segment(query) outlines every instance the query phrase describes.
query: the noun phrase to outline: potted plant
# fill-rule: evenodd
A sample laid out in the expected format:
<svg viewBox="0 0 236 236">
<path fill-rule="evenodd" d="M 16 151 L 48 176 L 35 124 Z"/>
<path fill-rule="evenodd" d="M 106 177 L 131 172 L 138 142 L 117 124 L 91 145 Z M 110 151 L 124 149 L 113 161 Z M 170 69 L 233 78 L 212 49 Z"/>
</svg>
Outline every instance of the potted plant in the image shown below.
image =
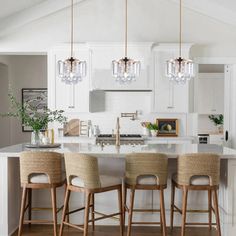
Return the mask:
<svg viewBox="0 0 236 236">
<path fill-rule="evenodd" d="M 149 123 L 147 127 L 150 131 L 152 136 L 155 137 L 157 136 L 158 132 L 158 125 L 154 123 Z"/>
<path fill-rule="evenodd" d="M 1 116 L 6 117 L 14 117 L 22 121 L 22 125 L 24 126 L 31 127 L 32 130 L 31 141 L 32 144 L 39 144 L 40 142 L 40 131 L 42 130 L 46 130 L 49 123 L 52 122 L 56 121 L 60 123 L 62 123 L 66 122 L 66 118 L 67 117 L 63 116 L 64 111 L 62 110 L 58 110 L 52 111 L 46 107 L 43 111 L 39 112 L 36 107 L 33 107 L 33 106 L 26 103 L 23 105 L 19 102 L 17 100 L 13 95 L 14 94 L 10 93 L 8 94 L 11 104 L 11 111 L 8 112 L 4 114 L 1 114 Z"/>
<path fill-rule="evenodd" d="M 148 127 L 150 123 L 151 122 L 141 122 L 141 125 L 143 129 L 143 135 L 146 136 L 150 136 L 150 129 L 149 131 Z"/>
<path fill-rule="evenodd" d="M 219 133 L 223 133 L 223 129 L 224 117 L 221 113 L 220 115 L 210 115 L 209 118 L 214 124 L 218 129 Z"/>
</svg>

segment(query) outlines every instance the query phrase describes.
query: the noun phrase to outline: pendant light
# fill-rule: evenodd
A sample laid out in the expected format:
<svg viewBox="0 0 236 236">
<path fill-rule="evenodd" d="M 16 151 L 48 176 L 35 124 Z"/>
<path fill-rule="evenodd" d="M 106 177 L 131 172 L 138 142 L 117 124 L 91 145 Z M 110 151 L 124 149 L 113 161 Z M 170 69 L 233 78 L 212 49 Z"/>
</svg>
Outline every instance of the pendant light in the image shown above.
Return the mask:
<svg viewBox="0 0 236 236">
<path fill-rule="evenodd" d="M 179 40 L 179 58 L 173 59 L 168 60 L 166 70 L 167 76 L 170 80 L 180 84 L 184 84 L 187 82 L 185 81 L 191 80 L 194 76 L 194 64 L 192 60 L 182 58 L 182 54 L 181 56 L 182 50 L 182 0 L 180 0 L 180 21 Z"/>
<path fill-rule="evenodd" d="M 140 61 L 136 61 L 132 59 L 129 59 L 127 55 L 128 55 L 128 0 L 125 0 L 125 57 L 119 60 L 116 60 L 112 61 L 112 76 L 117 79 L 116 80 L 117 82 L 124 83 L 135 81 L 136 79 L 140 74 L 141 65 Z"/>
<path fill-rule="evenodd" d="M 74 55 L 74 0 L 71 0 L 71 38 L 70 49 L 71 53 L 70 58 L 69 58 L 64 61 L 60 60 L 59 62 L 58 60 L 58 75 L 62 80 L 63 81 L 68 84 L 75 84 L 83 79 L 86 75 L 86 61 L 80 61 L 80 60 L 73 57 Z"/>
</svg>

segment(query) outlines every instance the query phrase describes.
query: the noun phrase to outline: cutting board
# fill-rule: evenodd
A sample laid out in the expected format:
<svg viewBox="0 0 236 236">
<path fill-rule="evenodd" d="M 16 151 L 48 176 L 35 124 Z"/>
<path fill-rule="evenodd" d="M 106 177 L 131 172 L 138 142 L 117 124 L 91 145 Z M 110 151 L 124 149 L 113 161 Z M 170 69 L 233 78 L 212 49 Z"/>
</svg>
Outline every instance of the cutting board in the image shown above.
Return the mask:
<svg viewBox="0 0 236 236">
<path fill-rule="evenodd" d="M 79 136 L 80 134 L 80 120 L 78 119 L 72 119 L 64 125 L 64 136 Z"/>
</svg>

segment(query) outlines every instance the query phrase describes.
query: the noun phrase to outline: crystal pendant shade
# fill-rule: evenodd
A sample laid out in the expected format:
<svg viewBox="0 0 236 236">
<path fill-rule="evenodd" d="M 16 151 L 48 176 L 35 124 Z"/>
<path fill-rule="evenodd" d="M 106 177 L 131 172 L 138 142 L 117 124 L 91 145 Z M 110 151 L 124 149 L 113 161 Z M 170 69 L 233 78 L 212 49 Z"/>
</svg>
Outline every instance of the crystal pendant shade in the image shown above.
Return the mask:
<svg viewBox="0 0 236 236">
<path fill-rule="evenodd" d="M 62 80 L 63 81 L 68 84 L 75 84 L 82 80 L 86 75 L 86 63 L 85 61 L 81 61 L 77 59 L 71 58 L 68 59 L 62 62 L 62 60 L 58 61 L 58 75 Z"/>
<path fill-rule="evenodd" d="M 194 65 L 193 61 L 184 59 L 180 57 L 180 58 L 175 59 L 171 59 L 167 61 L 166 71 L 166 75 L 170 80 L 175 82 L 179 84 L 185 84 L 185 83 L 193 78 L 194 78 Z"/>
<path fill-rule="evenodd" d="M 118 82 L 123 83 L 135 81 L 138 76 L 140 76 L 140 71 L 141 65 L 140 61 L 135 61 L 131 59 L 125 58 L 121 58 L 123 59 L 112 61 L 112 76 L 117 79 L 115 80 Z"/>
</svg>

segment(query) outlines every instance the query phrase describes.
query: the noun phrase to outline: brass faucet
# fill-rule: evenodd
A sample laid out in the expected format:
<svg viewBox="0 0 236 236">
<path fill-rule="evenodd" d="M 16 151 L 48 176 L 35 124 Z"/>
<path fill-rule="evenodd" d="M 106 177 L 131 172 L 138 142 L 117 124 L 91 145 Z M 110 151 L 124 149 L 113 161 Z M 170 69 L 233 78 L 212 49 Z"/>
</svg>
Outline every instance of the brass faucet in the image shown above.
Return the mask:
<svg viewBox="0 0 236 236">
<path fill-rule="evenodd" d="M 138 111 L 137 111 L 133 113 L 121 113 L 121 117 L 130 117 L 132 121 L 136 120 L 138 117 Z"/>
<path fill-rule="evenodd" d="M 117 117 L 116 130 L 116 146 L 120 146 L 120 121 L 119 117 Z"/>
</svg>

